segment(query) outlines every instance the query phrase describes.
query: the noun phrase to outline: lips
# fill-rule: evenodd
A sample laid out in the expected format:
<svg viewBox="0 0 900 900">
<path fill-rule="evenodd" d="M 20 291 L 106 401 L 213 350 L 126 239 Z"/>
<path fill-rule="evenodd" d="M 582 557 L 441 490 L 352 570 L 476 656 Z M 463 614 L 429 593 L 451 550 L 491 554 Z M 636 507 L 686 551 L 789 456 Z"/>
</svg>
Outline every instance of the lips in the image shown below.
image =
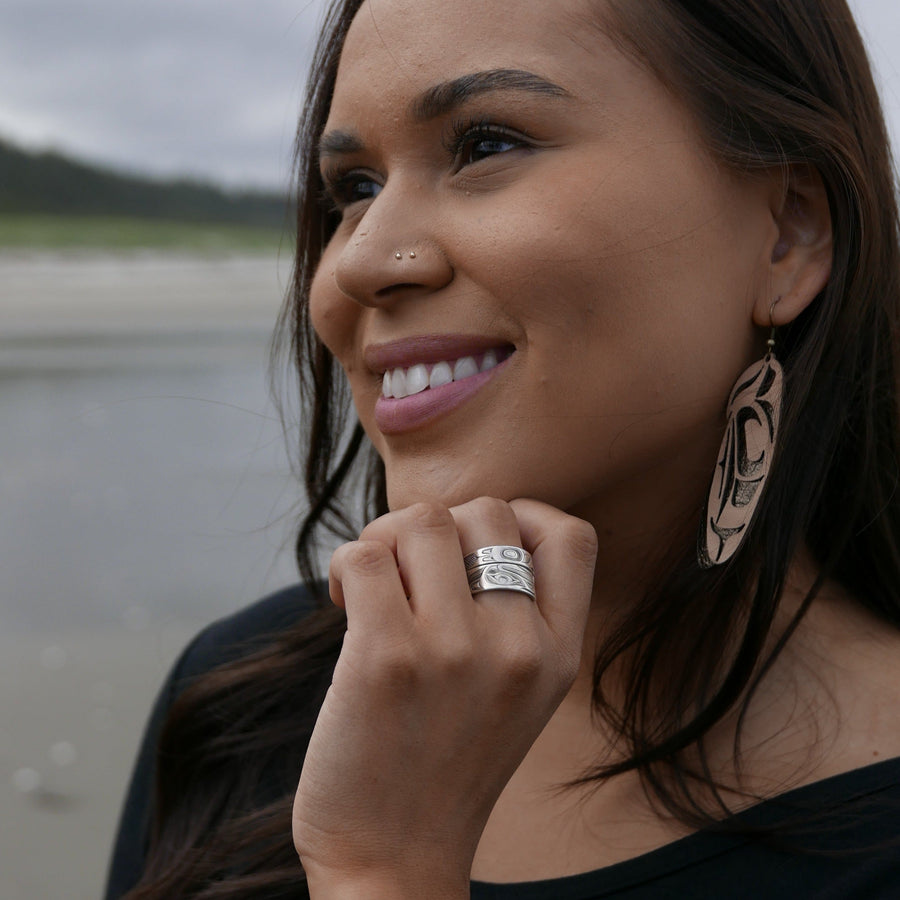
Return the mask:
<svg viewBox="0 0 900 900">
<path fill-rule="evenodd" d="M 439 336 L 425 336 L 368 346 L 364 355 L 367 367 L 382 378 L 382 394 L 375 406 L 376 425 L 383 434 L 397 434 L 414 429 L 459 407 L 477 393 L 504 368 L 516 347 L 501 340 L 484 336 L 443 335 Z"/>
</svg>

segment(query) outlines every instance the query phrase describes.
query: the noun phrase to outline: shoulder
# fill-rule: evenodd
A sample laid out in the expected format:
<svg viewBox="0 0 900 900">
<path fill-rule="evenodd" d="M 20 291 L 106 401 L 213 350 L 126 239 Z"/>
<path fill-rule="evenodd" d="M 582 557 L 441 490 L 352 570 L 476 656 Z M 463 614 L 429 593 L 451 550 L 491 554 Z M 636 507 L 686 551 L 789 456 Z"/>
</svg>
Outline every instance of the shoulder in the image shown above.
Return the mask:
<svg viewBox="0 0 900 900">
<path fill-rule="evenodd" d="M 127 893 L 137 882 L 144 867 L 148 850 L 153 802 L 153 787 L 160 758 L 158 750 L 160 739 L 169 711 L 183 689 L 195 679 L 222 665 L 239 660 L 289 631 L 305 620 L 310 620 L 320 607 L 314 591 L 301 584 L 282 589 L 237 612 L 208 625 L 189 643 L 170 672 L 160 691 L 145 730 L 120 818 L 118 831 L 108 877 L 106 898 L 118 898 Z"/>
<path fill-rule="evenodd" d="M 303 620 L 308 618 L 321 608 L 316 592 L 303 584 L 296 584 L 282 589 L 246 607 L 203 628 L 184 650 L 173 671 L 171 681 L 180 684 L 224 664 L 235 661 L 259 649 Z"/>
</svg>

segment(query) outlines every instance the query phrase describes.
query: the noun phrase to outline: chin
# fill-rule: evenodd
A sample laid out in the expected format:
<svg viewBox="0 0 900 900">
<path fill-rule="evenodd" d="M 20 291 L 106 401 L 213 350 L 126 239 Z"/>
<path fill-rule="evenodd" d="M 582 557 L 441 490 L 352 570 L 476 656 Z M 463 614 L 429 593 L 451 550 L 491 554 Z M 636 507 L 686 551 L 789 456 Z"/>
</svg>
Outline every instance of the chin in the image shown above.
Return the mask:
<svg viewBox="0 0 900 900">
<path fill-rule="evenodd" d="M 449 508 L 462 505 L 479 497 L 488 496 L 506 500 L 514 499 L 517 494 L 509 494 L 499 489 L 499 481 L 474 481 L 464 478 L 454 479 L 445 472 L 443 477 L 435 479 L 418 477 L 401 479 L 388 477 L 387 484 L 388 507 L 392 512 L 422 502 L 438 503 Z"/>
<path fill-rule="evenodd" d="M 462 505 L 478 497 L 488 495 L 493 496 L 497 495 L 484 491 L 479 492 L 471 491 L 451 491 L 435 489 L 431 490 L 423 489 L 393 491 L 388 489 L 388 506 L 391 512 L 409 507 L 417 503 L 436 503 L 449 508 Z"/>
</svg>

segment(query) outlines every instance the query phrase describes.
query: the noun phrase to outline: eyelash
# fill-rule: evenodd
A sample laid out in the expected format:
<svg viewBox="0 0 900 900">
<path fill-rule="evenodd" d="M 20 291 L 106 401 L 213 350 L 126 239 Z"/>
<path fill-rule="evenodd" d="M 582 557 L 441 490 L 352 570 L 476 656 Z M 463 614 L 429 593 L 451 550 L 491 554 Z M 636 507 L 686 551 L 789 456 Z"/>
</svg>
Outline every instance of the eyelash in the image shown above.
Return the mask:
<svg viewBox="0 0 900 900">
<path fill-rule="evenodd" d="M 480 141 L 492 141 L 496 143 L 506 143 L 514 145 L 511 149 L 518 149 L 530 146 L 529 142 L 523 135 L 506 127 L 485 119 L 476 120 L 471 119 L 457 121 L 452 124 L 451 131 L 444 143 L 444 147 L 452 157 L 457 168 L 461 168 L 478 160 L 463 160 L 463 152 L 467 147 L 471 147 Z"/>
<path fill-rule="evenodd" d="M 453 122 L 449 133 L 441 143 L 452 159 L 455 172 L 481 159 L 509 151 L 497 151 L 475 159 L 466 156 L 466 149 L 470 151 L 478 142 L 489 142 L 511 144 L 510 150 L 527 148 L 532 146 L 525 136 L 488 120 L 465 119 Z M 339 215 L 351 205 L 371 197 L 353 197 L 353 192 L 360 184 L 377 183 L 374 178 L 358 170 L 350 170 L 346 172 L 338 172 L 326 179 L 320 199 L 327 213 Z"/>
<path fill-rule="evenodd" d="M 332 177 L 326 179 L 324 186 L 319 195 L 319 201 L 328 216 L 334 215 L 340 217 L 344 210 L 352 204 L 369 198 L 352 197 L 352 192 L 358 185 L 368 183 L 376 183 L 374 178 L 367 176 L 362 172 L 356 170 L 345 173 L 339 173 Z"/>
</svg>

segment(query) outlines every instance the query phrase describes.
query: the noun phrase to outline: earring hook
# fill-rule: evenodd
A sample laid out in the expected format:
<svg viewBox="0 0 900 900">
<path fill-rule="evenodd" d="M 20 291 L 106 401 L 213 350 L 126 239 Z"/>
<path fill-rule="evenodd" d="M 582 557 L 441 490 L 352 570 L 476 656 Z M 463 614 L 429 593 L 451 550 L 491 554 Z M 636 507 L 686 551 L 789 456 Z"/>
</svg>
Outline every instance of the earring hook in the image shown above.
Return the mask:
<svg viewBox="0 0 900 900">
<path fill-rule="evenodd" d="M 774 299 L 769 308 L 769 314 L 771 333 L 767 342 L 768 350 L 767 357 L 769 357 L 773 354 L 776 343 L 775 334 L 776 336 L 776 326 L 774 320 L 774 309 L 783 297 L 780 296 Z"/>
</svg>

